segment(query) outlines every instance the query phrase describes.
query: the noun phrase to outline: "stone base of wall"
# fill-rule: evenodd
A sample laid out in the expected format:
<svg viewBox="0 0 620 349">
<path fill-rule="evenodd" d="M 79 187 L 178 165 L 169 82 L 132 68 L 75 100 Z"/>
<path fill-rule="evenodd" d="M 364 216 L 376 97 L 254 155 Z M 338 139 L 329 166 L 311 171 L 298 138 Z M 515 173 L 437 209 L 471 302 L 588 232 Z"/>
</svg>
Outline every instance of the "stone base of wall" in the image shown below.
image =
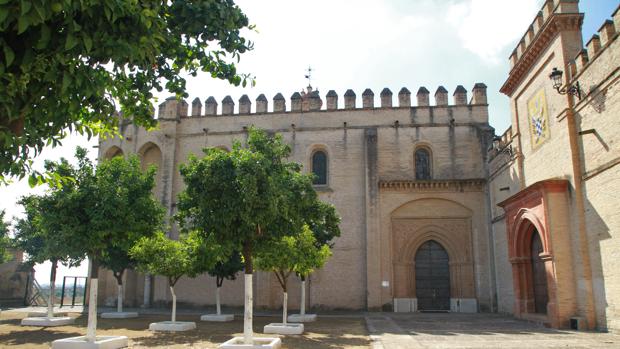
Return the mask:
<svg viewBox="0 0 620 349">
<path fill-rule="evenodd" d="M 450 312 L 473 313 L 478 313 L 478 304 L 477 299 L 473 298 L 450 298 Z M 417 312 L 417 298 L 394 298 L 393 300 L 394 312 Z"/>
<path fill-rule="evenodd" d="M 478 313 L 478 304 L 477 299 L 473 298 L 450 298 L 450 312 L 473 313 Z"/>
</svg>

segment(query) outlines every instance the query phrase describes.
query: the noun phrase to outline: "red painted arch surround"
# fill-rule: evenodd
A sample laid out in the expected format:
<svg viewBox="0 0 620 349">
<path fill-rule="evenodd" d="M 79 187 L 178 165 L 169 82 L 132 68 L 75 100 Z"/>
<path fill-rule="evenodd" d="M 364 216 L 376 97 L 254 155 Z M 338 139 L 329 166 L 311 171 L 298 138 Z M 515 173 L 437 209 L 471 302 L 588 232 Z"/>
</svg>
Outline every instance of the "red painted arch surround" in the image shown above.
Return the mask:
<svg viewBox="0 0 620 349">
<path fill-rule="evenodd" d="M 548 217 L 549 203 L 547 194 L 551 192 L 568 192 L 568 180 L 552 180 L 541 181 L 529 186 L 499 204 L 505 211 L 509 258 L 512 268 L 514 295 L 514 313 L 517 318 L 528 318 L 534 316 L 545 316 L 538 314 L 534 314 L 534 300 L 532 280 L 531 253 L 530 247 L 532 236 L 537 230 L 543 246 L 543 252 L 539 255 L 544 262 L 546 271 L 549 300 L 547 307 L 546 322 L 551 326 L 557 328 L 565 325 L 566 319 L 561 318 L 557 300 L 558 296 L 557 292 L 558 288 L 551 233 Z"/>
</svg>

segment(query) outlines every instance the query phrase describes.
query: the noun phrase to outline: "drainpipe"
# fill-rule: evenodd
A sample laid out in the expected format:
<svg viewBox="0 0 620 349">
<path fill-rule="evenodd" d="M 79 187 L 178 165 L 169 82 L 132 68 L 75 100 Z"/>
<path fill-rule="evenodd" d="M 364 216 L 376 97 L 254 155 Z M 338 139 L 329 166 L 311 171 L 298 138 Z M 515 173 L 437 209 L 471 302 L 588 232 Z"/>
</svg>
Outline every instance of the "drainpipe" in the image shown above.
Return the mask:
<svg viewBox="0 0 620 349">
<path fill-rule="evenodd" d="M 587 231 L 585 221 L 585 211 L 583 183 L 582 173 L 583 163 L 579 149 L 578 128 L 575 116 L 574 104 L 574 97 L 567 93 L 566 95 L 568 107 L 566 111 L 567 117 L 566 116 L 571 155 L 571 159 L 575 190 L 575 204 L 577 209 L 579 248 L 579 252 L 581 259 L 581 265 L 583 272 L 585 291 L 585 316 L 587 323 L 587 328 L 593 329 L 596 323 L 594 305 L 593 282 Z M 564 69 L 568 72 L 570 68 L 566 62 Z M 566 79 L 569 79 L 568 74 L 566 74 Z"/>
</svg>

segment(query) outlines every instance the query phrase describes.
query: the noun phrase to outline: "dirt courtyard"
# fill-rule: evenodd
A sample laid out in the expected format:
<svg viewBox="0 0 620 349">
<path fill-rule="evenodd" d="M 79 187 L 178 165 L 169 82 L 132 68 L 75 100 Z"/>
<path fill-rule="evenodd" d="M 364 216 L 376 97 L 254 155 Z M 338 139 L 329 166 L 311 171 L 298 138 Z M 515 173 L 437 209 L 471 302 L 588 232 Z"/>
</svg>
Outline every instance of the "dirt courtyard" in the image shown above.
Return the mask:
<svg viewBox="0 0 620 349">
<path fill-rule="evenodd" d="M 177 321 L 194 321 L 198 327 L 194 330 L 179 333 L 153 332 L 148 330 L 148 323 L 169 320 L 169 316 L 157 315 L 143 315 L 133 319 L 98 319 L 98 335 L 124 335 L 130 338 L 130 348 L 216 348 L 222 343 L 234 336 L 241 336 L 243 328 L 243 317 L 236 317 L 235 321 L 227 323 L 211 323 L 199 321 L 199 315 L 179 315 Z M 322 317 L 317 322 L 305 324 L 305 333 L 300 336 L 282 336 L 283 348 L 296 349 L 324 348 L 365 349 L 372 347 L 363 318 Z M 20 321 L 26 314 L 3 311 L 0 315 L 0 348 L 30 349 L 49 348 L 53 340 L 69 337 L 85 335 L 87 315 L 79 314 L 74 325 L 45 328 L 21 326 Z M 281 318 L 272 317 L 254 317 L 254 330 L 257 336 L 263 336 L 263 326 L 268 323 L 281 321 Z"/>
</svg>

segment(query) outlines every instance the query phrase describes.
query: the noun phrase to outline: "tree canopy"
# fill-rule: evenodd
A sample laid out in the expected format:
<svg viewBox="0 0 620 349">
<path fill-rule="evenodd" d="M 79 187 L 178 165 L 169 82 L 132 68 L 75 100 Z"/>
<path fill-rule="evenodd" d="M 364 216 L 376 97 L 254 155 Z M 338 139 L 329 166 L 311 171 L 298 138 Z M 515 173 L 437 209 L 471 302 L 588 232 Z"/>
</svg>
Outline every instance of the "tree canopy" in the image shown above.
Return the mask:
<svg viewBox="0 0 620 349">
<path fill-rule="evenodd" d="M 30 169 L 30 160 L 39 153 L 45 145 L 58 145 L 67 129 L 89 135 L 107 133 L 116 130 L 119 120 L 115 115 L 117 110 L 138 125 L 149 127 L 155 126 L 152 103 L 153 92 L 165 89 L 186 98 L 184 72 L 194 76 L 200 71 L 208 72 L 212 78 L 225 79 L 236 86 L 254 80 L 247 75 L 238 73 L 235 64 L 243 53 L 252 49 L 252 43 L 245 39 L 241 33 L 242 29 L 253 29 L 244 13 L 232 0 L 173 0 L 169 1 L 151 0 L 118 1 L 112 0 L 52 1 L 44 0 L 1 0 L 0 5 L 0 170 L 0 181 L 9 176 L 24 176 Z"/>
<path fill-rule="evenodd" d="M 130 156 L 127 160 L 121 157 L 117 157 L 103 162 L 97 167 L 97 189 L 104 192 L 101 197 L 107 201 L 105 205 L 110 205 L 108 213 L 112 213 L 112 207 L 116 207 L 116 211 L 127 211 L 125 212 L 114 212 L 112 219 L 118 219 L 119 225 L 114 230 L 126 228 L 126 232 L 123 237 L 117 236 L 117 241 L 106 243 L 100 257 L 101 265 L 113 271 L 114 275 L 120 283 L 124 270 L 136 267 L 136 262 L 129 254 L 129 250 L 140 238 L 151 236 L 163 226 L 164 209 L 152 194 L 155 183 L 155 174 L 156 168 L 152 165 L 144 174 L 141 170 L 139 159 L 135 156 Z M 123 186 L 123 188 L 113 188 L 115 181 L 117 186 Z M 117 235 L 119 231 L 110 233 Z"/>
<path fill-rule="evenodd" d="M 112 258 L 107 258 L 112 251 L 126 251 L 139 237 L 150 234 L 162 228 L 163 224 L 164 209 L 155 199 L 152 194 L 154 183 L 155 168 L 142 172 L 138 156 L 132 156 L 127 159 L 119 157 L 103 161 L 96 167 L 88 160 L 85 148 L 76 148 L 77 166 L 70 165 L 65 159 L 58 163 L 50 163 L 48 169 L 52 172 L 60 172 L 73 179 L 56 191 L 62 194 L 62 199 L 53 208 L 40 210 L 53 213 L 61 237 L 60 242 L 72 246 L 77 246 L 81 253 L 88 255 L 92 265 L 91 276 L 96 279 L 98 265 L 102 262 L 109 262 L 111 267 L 115 267 L 124 261 L 112 261 Z"/>
<path fill-rule="evenodd" d="M 298 163 L 284 161 L 290 154 L 290 147 L 283 142 L 280 135 L 270 136 L 266 132 L 252 128 L 248 128 L 247 147 L 237 140 L 233 145 L 233 149 L 229 152 L 216 148 L 208 148 L 204 150 L 205 156 L 201 158 L 191 155 L 187 163 L 181 166 L 181 173 L 187 188 L 179 194 L 177 219 L 183 231 L 198 231 L 207 236 L 214 236 L 217 243 L 227 246 L 232 250 L 242 251 L 244 259 L 246 275 L 253 272 L 251 256 L 254 249 L 258 250 L 285 235 L 293 234 L 300 231 L 304 223 L 303 210 L 311 205 L 317 198 L 309 175 L 302 174 Z"/>
<path fill-rule="evenodd" d="M 317 268 L 321 268 L 331 255 L 330 247 L 325 244 L 317 246 L 317 241 L 313 233 L 306 224 L 300 234 L 291 236 L 285 236 L 278 240 L 273 242 L 267 247 L 263 248 L 257 255 L 255 260 L 257 268 L 266 271 L 273 271 L 285 293 L 287 289 L 286 284 L 287 280 L 291 273 L 296 273 L 301 276 L 305 277 Z"/>
<path fill-rule="evenodd" d="M 207 267 L 212 267 L 218 259 L 218 256 L 213 254 L 205 256 L 203 247 L 204 242 L 201 236 L 196 233 L 181 236 L 178 240 L 169 239 L 163 232 L 158 232 L 150 237 L 142 237 L 130 250 L 130 256 L 138 261 L 138 269 L 154 274 L 167 277 L 172 288 L 182 276 L 194 277 L 202 273 L 208 257 Z"/>
<path fill-rule="evenodd" d="M 32 266 L 49 261 L 62 263 L 68 266 L 76 266 L 84 259 L 85 253 L 78 245 L 72 242 L 63 227 L 63 219 L 62 212 L 57 210 L 66 198 L 66 190 L 53 190 L 45 194 L 25 196 L 18 202 L 24 207 L 25 216 L 17 221 L 15 228 L 14 246 L 25 252 L 27 256 L 26 262 Z"/>
</svg>

